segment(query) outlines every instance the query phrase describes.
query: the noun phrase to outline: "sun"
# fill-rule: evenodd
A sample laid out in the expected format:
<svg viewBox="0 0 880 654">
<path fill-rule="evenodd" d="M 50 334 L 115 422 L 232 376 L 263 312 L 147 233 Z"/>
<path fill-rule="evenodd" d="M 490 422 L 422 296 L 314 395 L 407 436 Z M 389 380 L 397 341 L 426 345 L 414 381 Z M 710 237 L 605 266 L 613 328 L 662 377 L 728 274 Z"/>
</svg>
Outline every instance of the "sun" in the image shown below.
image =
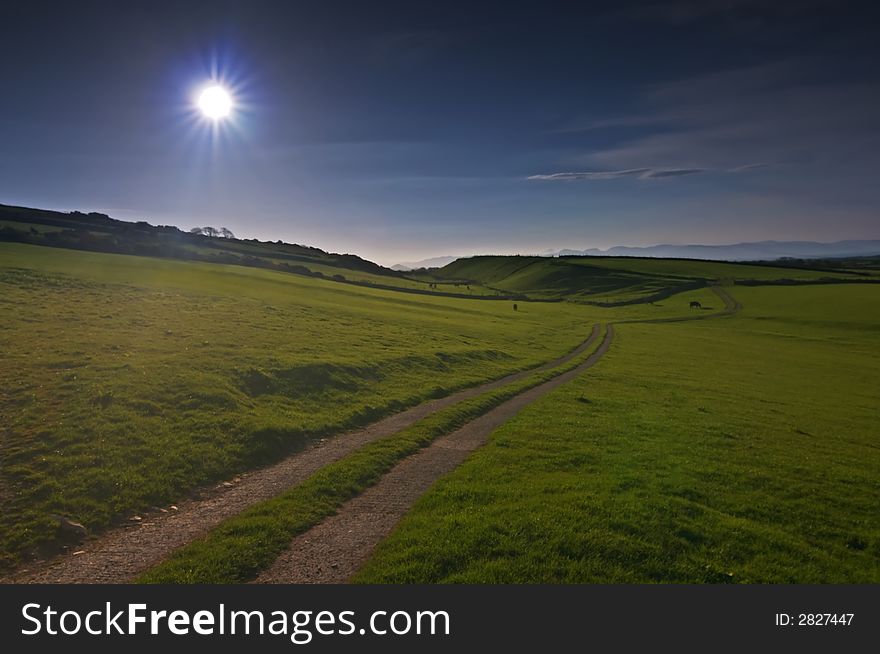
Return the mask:
<svg viewBox="0 0 880 654">
<path fill-rule="evenodd" d="M 217 85 L 213 85 L 204 89 L 199 95 L 197 102 L 198 107 L 205 116 L 216 121 L 228 117 L 231 112 L 233 104 L 232 98 L 229 92 L 221 86 Z"/>
</svg>

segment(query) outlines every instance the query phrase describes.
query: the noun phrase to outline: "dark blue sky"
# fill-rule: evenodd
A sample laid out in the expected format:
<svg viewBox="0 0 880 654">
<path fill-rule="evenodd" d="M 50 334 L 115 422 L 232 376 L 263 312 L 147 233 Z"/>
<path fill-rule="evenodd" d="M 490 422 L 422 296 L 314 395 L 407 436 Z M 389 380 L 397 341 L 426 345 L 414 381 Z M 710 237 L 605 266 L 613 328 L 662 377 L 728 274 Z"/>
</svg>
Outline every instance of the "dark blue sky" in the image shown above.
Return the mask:
<svg viewBox="0 0 880 654">
<path fill-rule="evenodd" d="M 336 251 L 351 251 L 386 264 L 444 254 L 498 253 L 674 242 L 726 243 L 746 240 L 880 238 L 880 64 L 877 14 L 856 3 L 813 1 L 690 0 L 670 3 L 444 3 L 215 2 L 4 2 L 0 11 L 0 202 L 60 209 L 98 210 L 122 219 L 164 224 L 229 226 L 238 236 L 288 240 Z M 216 132 L 192 110 L 193 93 L 215 74 L 233 90 L 237 110 Z"/>
</svg>

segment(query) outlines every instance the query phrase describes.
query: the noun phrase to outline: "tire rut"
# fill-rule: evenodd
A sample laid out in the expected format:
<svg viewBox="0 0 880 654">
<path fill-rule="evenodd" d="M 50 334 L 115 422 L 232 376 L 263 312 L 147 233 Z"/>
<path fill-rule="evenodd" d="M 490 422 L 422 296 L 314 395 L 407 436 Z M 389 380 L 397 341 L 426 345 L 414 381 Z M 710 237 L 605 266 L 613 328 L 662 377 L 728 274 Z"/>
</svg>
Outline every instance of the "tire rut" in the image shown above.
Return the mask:
<svg viewBox="0 0 880 654">
<path fill-rule="evenodd" d="M 452 432 L 437 439 L 430 445 L 403 460 L 382 477 L 377 483 L 343 505 L 338 512 L 293 539 L 289 547 L 256 579 L 255 583 L 344 583 L 367 561 L 376 545 L 385 538 L 419 498 L 440 478 L 458 467 L 473 451 L 486 443 L 494 430 L 517 414 L 522 409 L 547 393 L 575 378 L 594 365 L 608 350 L 613 338 L 613 325 L 608 325 L 605 336 L 599 348 L 578 366 L 516 396 Z"/>
<path fill-rule="evenodd" d="M 225 482 L 211 489 L 209 496 L 183 500 L 177 504 L 175 511 L 142 514 L 143 519 L 129 526 L 115 527 L 84 543 L 75 552 L 23 566 L 1 579 L 0 583 L 126 583 L 165 559 L 175 550 L 202 536 L 215 526 L 255 504 L 273 498 L 305 480 L 322 467 L 339 460 L 366 444 L 391 435 L 442 409 L 522 379 L 533 373 L 558 367 L 587 350 L 598 339 L 600 328 L 596 323 L 585 341 L 569 353 L 539 366 L 508 375 L 503 378 L 426 402 L 378 421 L 364 428 L 325 439 L 270 466 L 241 474 L 235 483 Z"/>
</svg>

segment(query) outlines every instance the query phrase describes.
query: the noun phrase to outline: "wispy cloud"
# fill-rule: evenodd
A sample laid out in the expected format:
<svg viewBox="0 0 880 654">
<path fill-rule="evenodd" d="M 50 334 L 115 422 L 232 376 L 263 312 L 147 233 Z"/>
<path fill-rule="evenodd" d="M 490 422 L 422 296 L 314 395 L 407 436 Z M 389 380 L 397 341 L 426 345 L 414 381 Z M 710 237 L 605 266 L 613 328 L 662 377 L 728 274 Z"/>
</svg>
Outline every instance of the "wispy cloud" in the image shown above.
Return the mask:
<svg viewBox="0 0 880 654">
<path fill-rule="evenodd" d="M 581 180 L 600 180 L 613 179 L 623 177 L 643 175 L 651 170 L 647 168 L 632 169 L 613 171 L 562 172 L 547 174 L 538 174 L 527 177 L 530 180 L 543 180 L 558 181 Z"/>
<path fill-rule="evenodd" d="M 608 171 L 562 172 L 546 174 L 538 174 L 530 176 L 526 179 L 536 181 L 562 181 L 585 180 L 607 180 L 628 177 L 636 177 L 640 179 L 651 179 L 684 176 L 706 172 L 704 168 L 677 168 L 673 169 L 655 168 L 633 168 L 629 169 Z"/>
<path fill-rule="evenodd" d="M 681 168 L 677 169 L 661 169 L 657 170 L 653 169 L 643 175 L 642 178 L 656 178 L 675 177 L 702 173 L 707 171 L 706 169 L 700 168 Z"/>
<path fill-rule="evenodd" d="M 753 164 L 748 164 L 734 167 L 727 170 L 726 172 L 736 173 L 743 172 L 748 172 L 754 170 L 770 167 L 773 164 L 767 163 L 751 163 Z"/>
</svg>

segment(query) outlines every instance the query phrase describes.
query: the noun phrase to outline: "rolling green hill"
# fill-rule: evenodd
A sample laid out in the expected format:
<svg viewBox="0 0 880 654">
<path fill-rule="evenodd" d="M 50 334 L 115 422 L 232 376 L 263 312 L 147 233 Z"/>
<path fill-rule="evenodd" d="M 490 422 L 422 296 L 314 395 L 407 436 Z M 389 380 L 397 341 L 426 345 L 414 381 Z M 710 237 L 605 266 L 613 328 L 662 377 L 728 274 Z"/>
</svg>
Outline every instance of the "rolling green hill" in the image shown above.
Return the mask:
<svg viewBox="0 0 880 654">
<path fill-rule="evenodd" d="M 328 253 L 317 248 L 277 241 L 273 242 L 206 235 L 182 231 L 175 226 L 155 226 L 143 221 L 135 223 L 117 220 L 100 213 L 62 212 L 11 206 L 0 204 L 0 241 L 13 242 L 81 250 L 146 256 L 263 268 L 300 275 L 330 279 L 337 282 L 429 294 L 469 297 L 485 295 L 495 297 L 499 293 L 476 284 L 469 285 L 441 280 L 422 280 L 379 265 L 351 254 Z"/>
<path fill-rule="evenodd" d="M 462 280 L 496 289 L 500 292 L 523 294 L 533 298 L 567 299 L 604 305 L 655 301 L 676 293 L 714 283 L 810 283 L 822 281 L 865 281 L 865 275 L 846 270 L 831 270 L 819 267 L 815 269 L 699 260 L 622 257 L 561 257 L 555 258 L 531 256 L 478 256 L 457 260 L 436 271 L 437 278 Z"/>
</svg>

